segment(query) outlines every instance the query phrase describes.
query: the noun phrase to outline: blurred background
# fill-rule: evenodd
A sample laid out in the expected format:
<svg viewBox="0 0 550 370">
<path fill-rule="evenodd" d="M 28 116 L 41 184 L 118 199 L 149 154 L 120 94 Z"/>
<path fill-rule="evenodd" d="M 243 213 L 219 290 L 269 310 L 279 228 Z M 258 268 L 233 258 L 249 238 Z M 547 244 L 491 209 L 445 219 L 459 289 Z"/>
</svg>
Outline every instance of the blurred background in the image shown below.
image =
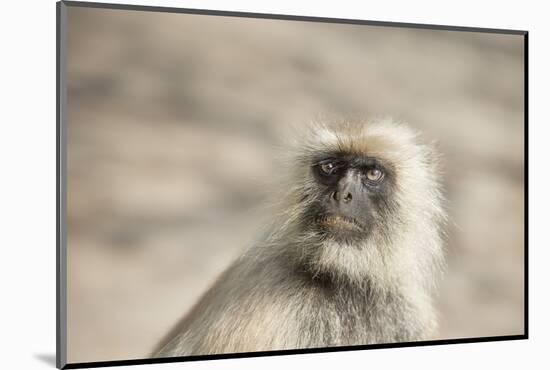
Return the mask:
<svg viewBox="0 0 550 370">
<path fill-rule="evenodd" d="M 262 206 L 268 202 L 270 178 L 276 173 L 282 133 L 287 126 L 306 123 L 323 114 L 392 115 L 421 131 L 426 141 L 437 140 L 445 161 L 445 185 L 451 221 L 447 253 L 448 267 L 436 302 L 440 315 L 439 339 L 523 334 L 524 201 L 523 36 L 225 17 L 69 7 L 67 36 L 68 138 L 68 236 L 68 362 L 78 362 L 146 358 L 159 339 L 180 319 L 229 263 L 256 240 L 268 215 Z"/>
</svg>

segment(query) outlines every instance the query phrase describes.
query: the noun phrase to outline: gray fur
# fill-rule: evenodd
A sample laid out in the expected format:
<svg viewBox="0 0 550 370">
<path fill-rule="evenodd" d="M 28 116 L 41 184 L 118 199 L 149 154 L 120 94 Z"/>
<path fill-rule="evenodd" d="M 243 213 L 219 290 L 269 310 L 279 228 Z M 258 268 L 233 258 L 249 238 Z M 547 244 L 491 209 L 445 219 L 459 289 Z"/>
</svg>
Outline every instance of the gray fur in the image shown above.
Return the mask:
<svg viewBox="0 0 550 370">
<path fill-rule="evenodd" d="M 442 265 L 441 226 L 444 220 L 437 162 L 433 149 L 417 142 L 417 135 L 408 127 L 388 120 L 366 124 L 316 125 L 293 153 L 289 180 L 282 195 L 278 214 L 267 237 L 240 257 L 218 280 L 191 311 L 157 347 L 154 357 L 197 355 L 412 341 L 429 339 L 436 327 L 436 316 L 431 301 L 437 275 Z M 334 241 L 317 233 L 308 219 L 306 212 L 318 193 L 310 172 L 312 155 L 334 149 L 376 156 L 391 164 L 397 173 L 395 189 L 378 214 L 375 227 L 364 239 L 352 245 Z"/>
</svg>

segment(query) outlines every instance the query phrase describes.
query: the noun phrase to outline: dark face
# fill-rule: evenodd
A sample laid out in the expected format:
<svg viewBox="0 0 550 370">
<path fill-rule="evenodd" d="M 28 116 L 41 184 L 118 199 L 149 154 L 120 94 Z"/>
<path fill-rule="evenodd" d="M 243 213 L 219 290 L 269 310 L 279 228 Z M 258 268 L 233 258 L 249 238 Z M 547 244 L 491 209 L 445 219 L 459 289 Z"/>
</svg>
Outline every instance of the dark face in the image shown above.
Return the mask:
<svg viewBox="0 0 550 370">
<path fill-rule="evenodd" d="M 386 214 L 391 211 L 390 197 L 394 180 L 394 174 L 390 166 L 385 165 L 376 158 L 342 153 L 332 153 L 315 158 L 312 164 L 312 171 L 319 190 L 314 202 L 308 211 L 308 218 L 314 228 L 325 236 L 338 241 L 354 241 L 365 238 L 374 231 L 376 227 L 382 223 Z"/>
</svg>

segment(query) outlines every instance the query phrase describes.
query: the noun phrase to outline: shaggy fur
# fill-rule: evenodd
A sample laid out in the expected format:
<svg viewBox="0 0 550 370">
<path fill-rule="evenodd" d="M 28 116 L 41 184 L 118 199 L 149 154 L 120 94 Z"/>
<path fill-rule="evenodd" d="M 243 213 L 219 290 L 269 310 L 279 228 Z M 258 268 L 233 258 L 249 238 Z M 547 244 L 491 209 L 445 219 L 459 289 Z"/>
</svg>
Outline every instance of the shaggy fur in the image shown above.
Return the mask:
<svg viewBox="0 0 550 370">
<path fill-rule="evenodd" d="M 431 336 L 437 324 L 431 300 L 435 282 L 442 265 L 442 247 L 441 228 L 445 219 L 440 188 L 437 156 L 432 148 L 418 142 L 418 135 L 407 126 L 387 120 L 367 123 L 314 124 L 291 151 L 287 182 L 280 187 L 286 191 L 278 198 L 277 215 L 267 236 L 238 259 L 218 280 L 191 311 L 158 346 L 153 356 L 159 357 L 291 349 L 423 340 Z M 377 211 L 368 233 L 357 241 L 338 241 L 320 233 L 311 215 L 311 207 L 319 200 L 320 188 L 312 173 L 312 163 L 319 154 L 333 152 L 372 157 L 385 164 L 394 174 L 391 192 Z"/>
</svg>

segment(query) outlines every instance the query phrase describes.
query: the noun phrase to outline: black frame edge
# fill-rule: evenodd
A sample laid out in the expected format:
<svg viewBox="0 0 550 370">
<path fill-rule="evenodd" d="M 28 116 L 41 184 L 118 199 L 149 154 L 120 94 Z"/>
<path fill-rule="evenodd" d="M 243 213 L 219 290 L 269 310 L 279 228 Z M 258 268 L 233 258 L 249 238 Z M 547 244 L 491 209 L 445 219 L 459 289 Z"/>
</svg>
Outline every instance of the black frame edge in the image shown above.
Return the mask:
<svg viewBox="0 0 550 370">
<path fill-rule="evenodd" d="M 524 89 L 524 97 L 523 108 L 524 120 L 523 124 L 524 130 L 523 138 L 524 162 L 523 190 L 524 198 L 524 228 L 523 226 L 524 246 L 523 248 L 524 252 L 524 265 L 523 270 L 524 276 L 523 280 L 524 286 L 524 307 L 523 312 L 525 337 L 529 339 L 529 32 L 525 32 L 523 39 L 523 58 L 524 62 L 523 69 L 524 75 L 523 79 Z"/>
<path fill-rule="evenodd" d="M 67 365 L 67 319 L 66 312 L 67 308 L 66 289 L 66 260 L 65 215 L 64 211 L 66 182 L 65 175 L 65 141 L 64 110 L 66 103 L 65 68 L 65 47 L 67 10 L 65 2 L 56 2 L 56 367 L 60 369 Z"/>
<path fill-rule="evenodd" d="M 60 279 L 59 274 L 60 267 L 59 260 L 59 227 L 60 223 L 59 216 L 59 181 L 60 177 L 59 170 L 59 111 L 60 107 L 59 100 L 59 92 L 60 88 L 59 77 L 59 60 L 60 54 L 59 49 L 60 27 L 60 11 L 61 3 L 57 2 L 56 5 L 56 367 L 60 368 L 62 365 L 60 361 L 60 344 L 61 340 L 60 327 L 60 312 L 59 291 L 59 283 Z"/>
<path fill-rule="evenodd" d="M 139 365 L 197 361 L 257 357 L 323 353 L 380 349 L 401 348 L 440 345 L 477 343 L 503 341 L 519 340 L 523 340 L 527 339 L 526 335 L 509 335 L 507 336 L 451 339 L 414 342 L 408 342 L 384 344 L 378 344 L 320 348 L 272 351 L 251 352 L 193 356 L 143 359 L 119 360 L 94 362 L 74 363 L 67 364 L 63 369 L 71 369 Z"/>
<path fill-rule="evenodd" d="M 262 13 L 231 11 L 225 11 L 210 9 L 203 9 L 183 8 L 156 6 L 105 3 L 97 2 L 87 2 L 67 0 L 62 0 L 64 4 L 71 7 L 82 7 L 102 9 L 138 11 L 177 13 L 218 16 L 279 20 L 312 22 L 323 23 L 331 23 L 365 25 L 404 28 L 411 28 L 432 30 L 449 31 L 474 32 L 506 34 L 517 35 L 524 35 L 527 31 L 523 30 L 501 29 L 484 28 L 460 26 L 440 25 L 413 23 L 394 22 L 338 18 L 293 15 Z"/>
</svg>

